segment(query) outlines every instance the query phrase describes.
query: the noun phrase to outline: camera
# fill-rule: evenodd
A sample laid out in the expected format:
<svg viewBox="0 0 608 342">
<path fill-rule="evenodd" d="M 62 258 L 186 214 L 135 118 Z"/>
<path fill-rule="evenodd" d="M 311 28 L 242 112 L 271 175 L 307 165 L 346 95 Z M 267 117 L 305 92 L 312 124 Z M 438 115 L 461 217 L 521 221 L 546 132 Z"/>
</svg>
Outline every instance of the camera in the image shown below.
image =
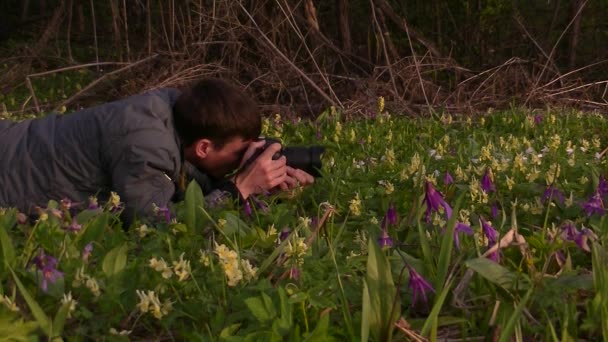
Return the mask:
<svg viewBox="0 0 608 342">
<path fill-rule="evenodd" d="M 315 177 L 322 177 L 320 172 L 322 165 L 321 156 L 325 150 L 324 146 L 315 145 L 313 146 L 294 146 L 284 147 L 278 152 L 273 155 L 271 159 L 275 160 L 285 155 L 287 165 L 293 168 L 302 170 Z M 244 163 L 243 168 L 247 167 L 252 162 L 260 156 L 266 148 L 275 143 L 281 143 L 281 141 L 273 138 L 261 138 L 258 140 L 265 140 L 264 146 L 256 150 L 252 156 Z"/>
</svg>

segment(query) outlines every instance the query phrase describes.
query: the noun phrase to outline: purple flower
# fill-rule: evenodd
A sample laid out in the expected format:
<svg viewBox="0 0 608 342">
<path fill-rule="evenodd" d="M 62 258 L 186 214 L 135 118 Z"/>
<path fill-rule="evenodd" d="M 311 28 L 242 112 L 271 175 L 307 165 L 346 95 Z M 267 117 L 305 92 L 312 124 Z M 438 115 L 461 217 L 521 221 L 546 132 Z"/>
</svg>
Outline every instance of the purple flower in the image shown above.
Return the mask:
<svg viewBox="0 0 608 342">
<path fill-rule="evenodd" d="M 592 240 L 593 241 L 597 240 L 597 236 L 592 230 L 583 227 L 579 233 L 575 236 L 574 240 L 578 247 L 583 250 L 589 252 L 591 251 L 588 245 L 588 240 Z"/>
<path fill-rule="evenodd" d="M 89 200 L 88 209 L 93 210 L 95 210 L 99 208 L 99 206 L 98 201 L 96 197 L 89 197 Z"/>
<path fill-rule="evenodd" d="M 487 256 L 487 258 L 497 263 L 499 262 L 499 249 L 497 249 L 497 250 L 491 253 Z M 492 248 L 495 244 L 491 245 L 490 244 L 489 248 Z"/>
<path fill-rule="evenodd" d="M 440 192 L 438 192 L 430 181 L 427 181 L 425 187 L 425 193 L 424 202 L 426 205 L 426 219 L 429 223 L 431 219 L 431 215 L 433 211 L 439 212 L 439 207 L 443 208 L 448 219 L 451 217 L 452 211 L 451 207 L 447 203 L 443 198 Z"/>
<path fill-rule="evenodd" d="M 289 274 L 289 278 L 295 280 L 299 280 L 300 276 L 300 271 L 298 267 L 296 266 L 292 266 L 290 269 Z"/>
<path fill-rule="evenodd" d="M 454 180 L 452 176 L 449 172 L 450 171 L 446 171 L 446 172 L 443 179 L 444 183 L 446 186 L 451 184 L 455 181 Z"/>
<path fill-rule="evenodd" d="M 393 225 L 393 226 L 397 224 L 397 214 L 393 203 L 391 203 L 386 213 L 385 214 L 381 223 L 381 227 L 384 231 L 389 225 Z"/>
<path fill-rule="evenodd" d="M 260 210 L 260 211 L 265 212 L 269 211 L 267 210 L 269 209 L 267 204 L 261 200 L 257 198 L 257 196 L 253 195 L 255 196 L 251 196 L 251 197 L 253 201 Z"/>
<path fill-rule="evenodd" d="M 60 201 L 61 207 L 65 210 L 70 210 L 72 206 L 72 202 L 67 198 L 65 198 Z"/>
<path fill-rule="evenodd" d="M 91 254 L 93 250 L 93 246 L 92 243 L 88 243 L 84 248 L 82 254 L 82 260 L 85 262 L 87 262 L 89 257 Z"/>
<path fill-rule="evenodd" d="M 574 241 L 575 239 L 579 234 L 579 232 L 575 225 L 570 221 L 564 225 L 563 226 L 561 236 L 563 240 L 570 241 Z"/>
<path fill-rule="evenodd" d="M 69 232 L 74 232 L 74 233 L 79 231 L 82 229 L 82 225 L 78 224 L 76 218 L 73 218 L 71 224 L 65 229 Z"/>
<path fill-rule="evenodd" d="M 496 230 L 492 227 L 490 223 L 486 221 L 482 218 L 481 218 L 482 232 L 486 237 L 488 240 L 488 245 L 490 246 L 494 245 L 497 241 L 498 234 Z"/>
<path fill-rule="evenodd" d="M 564 196 L 562 192 L 556 187 L 552 185 L 546 188 L 542 197 L 542 202 L 544 203 L 549 199 L 558 201 L 561 205 L 564 201 Z"/>
<path fill-rule="evenodd" d="M 246 217 L 250 217 L 252 214 L 252 210 L 250 202 L 246 200 L 244 206 L 243 210 Z"/>
<path fill-rule="evenodd" d="M 596 193 L 586 202 L 582 202 L 582 207 L 587 215 L 587 216 L 591 216 L 594 214 L 598 214 L 596 215 L 602 216 L 605 214 L 605 210 L 604 210 L 602 198 L 598 190 Z"/>
<path fill-rule="evenodd" d="M 278 239 L 279 237 L 279 242 L 281 242 L 288 238 L 290 233 L 290 229 L 288 228 L 283 228 L 280 233 Z"/>
<path fill-rule="evenodd" d="M 489 168 L 487 168 L 481 180 L 481 189 L 487 193 L 491 192 L 496 191 L 496 189 L 492 181 Z"/>
<path fill-rule="evenodd" d="M 494 202 L 494 203 L 491 208 L 491 215 L 492 219 L 495 219 L 499 214 L 499 209 L 497 203 L 498 202 Z"/>
<path fill-rule="evenodd" d="M 166 206 L 162 206 L 164 207 L 159 207 L 155 208 L 155 212 L 157 216 L 164 218 L 164 219 L 167 224 L 171 223 L 172 218 L 170 209 Z"/>
<path fill-rule="evenodd" d="M 454 229 L 453 236 L 455 245 L 457 249 L 460 249 L 459 233 L 463 233 L 468 235 L 472 235 L 473 231 L 470 226 L 460 222 L 458 222 L 455 227 Z"/>
<path fill-rule="evenodd" d="M 48 282 L 55 283 L 57 279 L 63 276 L 63 273 L 57 270 L 57 261 L 54 257 L 45 254 L 44 250 L 41 250 L 39 255 L 32 260 L 38 270 L 42 272 L 42 278 L 41 289 L 46 293 L 48 286 Z"/>
<path fill-rule="evenodd" d="M 412 302 L 415 304 L 420 295 L 424 302 L 427 303 L 427 297 L 426 295 L 427 291 L 435 292 L 430 283 L 425 280 L 421 275 L 417 273 L 415 269 L 411 267 L 407 267 L 409 268 L 409 274 L 410 278 L 409 279 L 408 286 L 412 291 L 413 298 Z"/>
<path fill-rule="evenodd" d="M 321 129 L 319 128 L 317 128 L 316 132 L 316 136 L 317 140 L 322 140 L 323 136 L 322 135 Z"/>
<path fill-rule="evenodd" d="M 393 241 L 388 234 L 386 229 L 384 229 L 382 230 L 382 234 L 378 239 L 378 243 L 381 248 L 391 248 L 393 245 Z"/>
<path fill-rule="evenodd" d="M 542 123 L 543 119 L 543 115 L 542 114 L 538 114 L 534 116 L 534 123 L 538 125 L 538 124 Z"/>
</svg>

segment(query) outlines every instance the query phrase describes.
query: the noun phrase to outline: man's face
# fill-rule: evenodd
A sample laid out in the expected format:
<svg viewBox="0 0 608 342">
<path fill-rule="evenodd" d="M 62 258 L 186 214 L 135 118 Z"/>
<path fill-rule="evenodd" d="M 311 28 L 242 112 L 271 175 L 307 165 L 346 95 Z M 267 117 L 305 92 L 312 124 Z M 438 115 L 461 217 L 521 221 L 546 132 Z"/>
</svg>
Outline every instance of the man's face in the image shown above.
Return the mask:
<svg viewBox="0 0 608 342">
<path fill-rule="evenodd" d="M 199 159 L 199 166 L 212 176 L 220 178 L 233 171 L 239 166 L 245 152 L 252 140 L 244 140 L 239 136 L 228 141 L 223 147 L 219 148 L 216 145 L 212 144 L 208 148 L 206 157 Z"/>
</svg>

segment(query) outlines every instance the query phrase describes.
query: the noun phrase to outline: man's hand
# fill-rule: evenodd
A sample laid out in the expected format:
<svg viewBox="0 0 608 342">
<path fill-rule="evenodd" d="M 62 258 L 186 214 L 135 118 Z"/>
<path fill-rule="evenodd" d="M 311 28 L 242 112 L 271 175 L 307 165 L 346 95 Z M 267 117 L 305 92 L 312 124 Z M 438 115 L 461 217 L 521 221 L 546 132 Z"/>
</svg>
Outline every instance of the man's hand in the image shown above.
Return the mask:
<svg viewBox="0 0 608 342">
<path fill-rule="evenodd" d="M 300 186 L 306 186 L 314 183 L 314 177 L 306 172 L 302 170 L 293 168 L 287 165 L 287 176 L 284 182 L 279 185 L 282 190 L 287 190 L 296 188 Z"/>
<path fill-rule="evenodd" d="M 239 190 L 243 198 L 246 199 L 252 194 L 262 193 L 286 182 L 287 174 L 286 158 L 283 156 L 274 161 L 272 157 L 275 153 L 281 150 L 281 145 L 277 143 L 271 145 L 250 164 L 245 169 L 240 171 L 234 178 L 234 183 Z M 252 156 L 256 149 L 264 145 L 264 141 L 251 143 L 243 158 L 241 166 Z"/>
</svg>

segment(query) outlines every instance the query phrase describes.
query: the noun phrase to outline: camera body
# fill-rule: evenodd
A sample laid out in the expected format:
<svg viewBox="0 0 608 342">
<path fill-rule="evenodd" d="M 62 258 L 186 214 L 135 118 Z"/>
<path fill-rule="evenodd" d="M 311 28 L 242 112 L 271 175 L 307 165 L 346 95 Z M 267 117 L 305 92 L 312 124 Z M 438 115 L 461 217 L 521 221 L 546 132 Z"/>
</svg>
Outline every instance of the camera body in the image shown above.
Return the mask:
<svg viewBox="0 0 608 342">
<path fill-rule="evenodd" d="M 302 170 L 315 177 L 321 177 L 320 171 L 322 167 L 321 156 L 325 150 L 325 146 L 316 145 L 311 146 L 294 146 L 284 147 L 278 152 L 273 155 L 271 159 L 275 160 L 284 155 L 286 158 L 287 165 L 293 168 Z M 260 156 L 266 148 L 275 143 L 281 143 L 280 140 L 272 138 L 262 138 L 258 140 L 265 140 L 265 145 L 256 150 L 254 154 L 244 163 L 243 168 L 247 167 L 252 162 Z"/>
</svg>

